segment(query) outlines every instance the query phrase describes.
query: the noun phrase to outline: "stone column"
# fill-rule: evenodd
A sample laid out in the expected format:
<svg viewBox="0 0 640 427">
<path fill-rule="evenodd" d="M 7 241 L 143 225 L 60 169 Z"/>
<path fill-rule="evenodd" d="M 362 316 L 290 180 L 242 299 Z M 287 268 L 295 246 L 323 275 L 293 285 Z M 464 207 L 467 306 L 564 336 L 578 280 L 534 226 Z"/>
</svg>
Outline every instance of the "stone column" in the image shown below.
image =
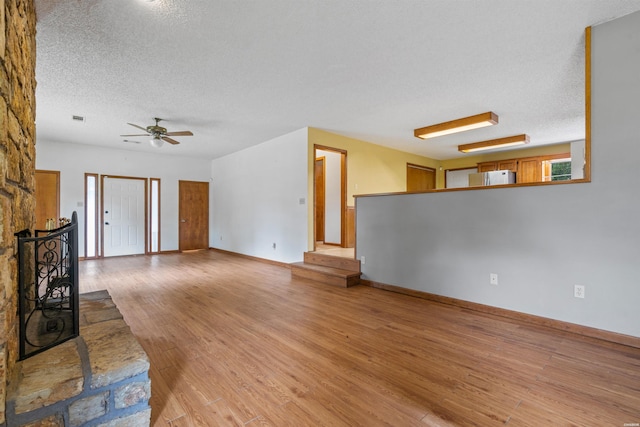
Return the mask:
<svg viewBox="0 0 640 427">
<path fill-rule="evenodd" d="M 35 222 L 34 176 L 35 162 L 35 47 L 36 21 L 34 0 L 0 0 L 0 424 L 5 423 L 5 404 L 7 385 L 17 358 L 17 265 L 14 233 L 24 229 L 33 230 Z"/>
</svg>

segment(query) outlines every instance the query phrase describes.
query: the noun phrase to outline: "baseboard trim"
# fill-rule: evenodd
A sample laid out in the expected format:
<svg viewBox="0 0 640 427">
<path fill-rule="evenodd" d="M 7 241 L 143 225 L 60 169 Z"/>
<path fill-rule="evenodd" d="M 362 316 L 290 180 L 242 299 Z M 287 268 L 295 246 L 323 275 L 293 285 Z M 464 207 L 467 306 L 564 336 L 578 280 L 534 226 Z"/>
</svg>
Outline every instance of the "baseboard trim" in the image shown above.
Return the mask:
<svg viewBox="0 0 640 427">
<path fill-rule="evenodd" d="M 635 348 L 640 348 L 640 338 L 590 327 L 510 310 L 443 296 L 430 293 L 377 282 L 364 279 L 361 279 L 359 284 L 384 290 L 424 299 L 440 303 L 520 321 L 557 330 L 615 343 Z"/>
<path fill-rule="evenodd" d="M 252 256 L 244 254 L 226 250 L 215 248 L 210 247 L 209 250 L 227 254 L 251 260 L 269 264 L 286 268 L 290 269 L 291 268 L 289 264 L 283 262 Z"/>
</svg>

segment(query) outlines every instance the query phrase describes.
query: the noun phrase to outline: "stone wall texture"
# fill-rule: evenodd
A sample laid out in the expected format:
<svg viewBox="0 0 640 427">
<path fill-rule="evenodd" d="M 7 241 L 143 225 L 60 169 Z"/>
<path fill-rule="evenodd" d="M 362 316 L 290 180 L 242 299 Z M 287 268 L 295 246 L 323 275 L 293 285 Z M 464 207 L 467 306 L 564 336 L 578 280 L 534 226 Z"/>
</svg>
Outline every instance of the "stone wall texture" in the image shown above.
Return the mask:
<svg viewBox="0 0 640 427">
<path fill-rule="evenodd" d="M 6 427 L 29 426 L 82 427 L 149 427 L 151 411 L 149 404 L 151 393 L 151 384 L 148 373 L 150 367 L 148 357 L 132 333 L 106 290 L 80 294 L 80 336 L 16 363 L 14 375 L 7 394 L 6 413 Z"/>
<path fill-rule="evenodd" d="M 24 229 L 33 230 L 35 221 L 34 177 L 35 163 L 35 50 L 36 18 L 34 0 L 0 0 L 0 426 L 6 423 L 6 403 L 7 386 L 17 359 L 17 265 L 14 233 Z"/>
</svg>

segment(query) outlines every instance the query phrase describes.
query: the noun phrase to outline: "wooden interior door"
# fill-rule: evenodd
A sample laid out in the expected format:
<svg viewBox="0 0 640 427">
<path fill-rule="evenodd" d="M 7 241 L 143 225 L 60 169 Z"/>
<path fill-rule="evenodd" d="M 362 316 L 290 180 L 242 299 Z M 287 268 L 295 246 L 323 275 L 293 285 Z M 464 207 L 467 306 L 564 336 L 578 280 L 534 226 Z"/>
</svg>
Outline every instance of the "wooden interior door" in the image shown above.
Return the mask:
<svg viewBox="0 0 640 427">
<path fill-rule="evenodd" d="M 418 191 L 422 191 L 434 189 L 436 181 L 435 176 L 435 169 L 408 163 L 407 166 L 407 192 Z"/>
<path fill-rule="evenodd" d="M 180 251 L 196 250 L 201 249 L 208 249 L 209 245 L 209 182 L 183 181 L 179 181 L 179 247 Z"/>
<path fill-rule="evenodd" d="M 325 161 L 324 157 L 315 159 L 315 199 L 314 203 L 315 209 L 315 241 L 324 242 L 325 238 L 324 229 L 325 231 Z"/>
<path fill-rule="evenodd" d="M 55 221 L 55 227 L 58 228 L 58 220 L 60 217 L 60 171 L 35 170 L 35 201 L 36 199 L 35 214 L 36 218 L 35 229 L 42 230 L 46 230 L 46 220 L 52 217 Z"/>
</svg>

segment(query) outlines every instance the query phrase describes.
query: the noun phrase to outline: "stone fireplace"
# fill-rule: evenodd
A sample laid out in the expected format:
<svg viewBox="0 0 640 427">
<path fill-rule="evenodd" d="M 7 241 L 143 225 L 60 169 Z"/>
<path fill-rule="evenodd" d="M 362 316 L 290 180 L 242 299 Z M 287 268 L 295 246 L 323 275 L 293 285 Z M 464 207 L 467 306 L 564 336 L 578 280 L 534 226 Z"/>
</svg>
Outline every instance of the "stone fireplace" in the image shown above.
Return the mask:
<svg viewBox="0 0 640 427">
<path fill-rule="evenodd" d="M 8 389 L 6 405 L 7 426 L 117 426 L 140 427 L 149 426 L 151 411 L 148 403 L 151 391 L 150 380 L 148 376 L 149 362 L 146 354 L 135 338 L 107 291 L 99 291 L 80 295 L 80 335 L 54 347 L 16 363 Z"/>
<path fill-rule="evenodd" d="M 36 23 L 34 6 L 32 0 L 0 0 L 0 285 L 0 426 L 6 422 L 5 401 L 8 382 L 17 361 L 17 264 L 14 233 L 20 230 L 34 228 L 35 109 L 35 27 Z"/>
<path fill-rule="evenodd" d="M 35 223 L 35 110 L 36 13 L 33 0 L 0 0 L 0 427 L 21 425 L 38 426 L 148 426 L 150 419 L 148 370 L 150 362 L 106 291 L 80 296 L 80 336 L 19 362 L 18 339 L 18 269 L 15 233 L 21 230 L 33 230 Z"/>
</svg>

